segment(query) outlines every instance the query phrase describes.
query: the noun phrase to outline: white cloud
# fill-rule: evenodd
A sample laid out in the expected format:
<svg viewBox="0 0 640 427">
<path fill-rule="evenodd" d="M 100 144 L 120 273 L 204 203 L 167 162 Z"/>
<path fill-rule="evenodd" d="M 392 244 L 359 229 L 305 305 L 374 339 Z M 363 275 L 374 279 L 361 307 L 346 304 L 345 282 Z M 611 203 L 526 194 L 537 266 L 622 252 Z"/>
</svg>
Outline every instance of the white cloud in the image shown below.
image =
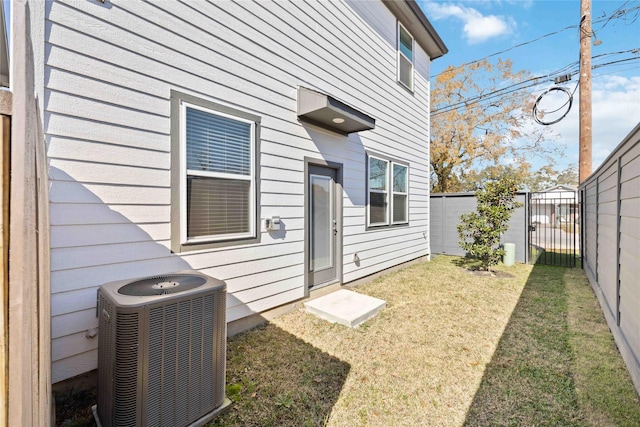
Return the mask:
<svg viewBox="0 0 640 427">
<path fill-rule="evenodd" d="M 592 82 L 592 165 L 595 170 L 640 121 L 640 77 L 636 76 L 629 78 L 620 76 L 610 75 L 595 78 Z M 561 122 L 551 127 L 560 134 L 562 139 L 568 146 L 567 160 L 572 163 L 577 164 L 578 160 L 579 134 L 579 91 L 576 91 L 571 112 Z"/>
<path fill-rule="evenodd" d="M 475 9 L 451 4 L 444 4 L 432 2 L 426 2 L 422 4 L 427 9 L 430 19 L 438 20 L 450 18 L 457 18 L 463 22 L 463 32 L 469 44 L 475 44 L 480 43 L 492 38 L 512 33 L 516 25 L 514 19 L 495 15 L 484 15 Z"/>
<path fill-rule="evenodd" d="M 525 9 L 529 9 L 533 6 L 534 2 L 534 0 L 509 0 L 505 3 L 513 5 L 517 5 Z"/>
</svg>

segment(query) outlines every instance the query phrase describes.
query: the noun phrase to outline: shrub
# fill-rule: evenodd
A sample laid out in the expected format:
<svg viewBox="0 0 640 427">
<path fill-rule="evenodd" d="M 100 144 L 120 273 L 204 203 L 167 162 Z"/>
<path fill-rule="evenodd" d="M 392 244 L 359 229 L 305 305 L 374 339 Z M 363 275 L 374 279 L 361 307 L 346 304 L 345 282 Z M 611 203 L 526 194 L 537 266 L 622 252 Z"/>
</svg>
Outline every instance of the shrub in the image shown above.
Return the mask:
<svg viewBox="0 0 640 427">
<path fill-rule="evenodd" d="M 497 265 L 504 253 L 504 249 L 500 245 L 500 237 L 507 229 L 513 210 L 523 205 L 515 200 L 517 189 L 517 183 L 512 179 L 507 177 L 500 180 L 488 182 L 485 187 L 476 193 L 477 203 L 477 211 L 461 215 L 461 223 L 457 226 L 460 239 L 459 245 L 466 251 L 468 255 L 478 259 L 481 263 L 480 269 L 489 271 L 492 265 Z"/>
</svg>

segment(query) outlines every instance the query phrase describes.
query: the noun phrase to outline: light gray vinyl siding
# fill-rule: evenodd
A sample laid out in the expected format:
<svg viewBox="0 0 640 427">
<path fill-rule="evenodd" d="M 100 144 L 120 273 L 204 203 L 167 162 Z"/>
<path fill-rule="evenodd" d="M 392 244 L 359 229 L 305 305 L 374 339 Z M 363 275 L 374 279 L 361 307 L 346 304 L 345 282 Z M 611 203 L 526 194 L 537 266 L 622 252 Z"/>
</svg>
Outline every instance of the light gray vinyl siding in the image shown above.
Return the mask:
<svg viewBox="0 0 640 427">
<path fill-rule="evenodd" d="M 583 243 L 586 249 L 583 255 L 583 264 L 589 280 L 597 296 L 618 347 L 634 382 L 636 388 L 640 393 L 640 280 L 640 264 L 638 260 L 640 256 L 640 125 L 638 125 L 613 152 L 598 169 L 580 187 L 583 203 Z"/>
<path fill-rule="evenodd" d="M 381 2 L 196 2 L 111 0 L 105 3 L 65 0 L 46 3 L 46 61 L 44 110 L 46 139 L 50 161 L 52 330 L 53 383 L 96 368 L 96 339 L 85 338 L 86 332 L 99 326 L 95 316 L 96 290 L 104 282 L 192 268 L 226 281 L 228 286 L 227 321 L 233 321 L 304 297 L 304 157 L 320 159 L 343 164 L 343 282 L 349 282 L 398 264 L 429 254 L 429 165 L 428 159 L 429 57 L 415 45 L 415 94 L 410 94 L 396 82 L 396 19 Z M 285 231 L 283 236 L 273 236 L 261 228 L 260 243 L 177 254 L 171 252 L 171 89 L 260 116 L 260 217 L 281 216 Z M 366 154 L 370 151 L 409 164 L 409 226 L 365 231 L 366 193 Z M 320 90 L 376 118 L 376 129 L 345 137 L 302 125 L 296 118 L 296 90 L 299 85 Z M 358 267 L 352 260 L 357 252 L 361 262 Z"/>
<path fill-rule="evenodd" d="M 431 194 L 431 212 L 430 219 L 431 253 L 459 256 L 466 256 L 466 252 L 460 247 L 457 227 L 460 223 L 461 215 L 476 211 L 477 201 L 475 193 L 459 193 L 443 194 Z M 513 211 L 507 230 L 501 238 L 501 243 L 515 243 L 515 261 L 523 263 L 528 262 L 527 252 L 528 254 L 527 205 L 527 193 L 518 193 L 515 199 L 523 205 Z"/>
<path fill-rule="evenodd" d="M 584 249 L 582 253 L 583 263 L 583 267 L 587 275 L 592 283 L 597 283 L 597 264 L 595 263 L 597 250 L 597 199 L 598 195 L 597 178 L 591 180 L 583 187 L 582 194 L 583 211 L 582 228 L 582 245 Z M 594 260 L 594 262 L 586 262 L 586 260 Z"/>
</svg>

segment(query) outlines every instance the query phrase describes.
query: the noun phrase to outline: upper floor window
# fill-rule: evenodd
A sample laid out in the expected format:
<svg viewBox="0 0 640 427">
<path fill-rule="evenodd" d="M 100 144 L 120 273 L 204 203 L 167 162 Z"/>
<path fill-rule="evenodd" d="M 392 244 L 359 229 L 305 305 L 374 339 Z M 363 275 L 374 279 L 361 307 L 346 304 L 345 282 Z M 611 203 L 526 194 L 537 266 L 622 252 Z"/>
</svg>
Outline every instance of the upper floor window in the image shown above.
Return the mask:
<svg viewBox="0 0 640 427">
<path fill-rule="evenodd" d="M 408 166 L 389 160 L 373 156 L 368 156 L 368 226 L 373 227 L 408 223 Z"/>
<path fill-rule="evenodd" d="M 413 62 L 414 40 L 410 33 L 398 22 L 398 31 L 397 64 L 398 70 L 397 68 L 398 81 L 408 88 L 409 90 L 413 91 L 413 79 L 414 69 Z"/>
<path fill-rule="evenodd" d="M 200 249 L 202 244 L 208 244 L 238 240 L 255 239 L 257 232 L 256 183 L 256 149 L 259 118 L 228 107 L 206 102 L 198 103 L 179 100 L 179 148 L 179 162 L 179 176 L 174 174 L 177 194 L 173 201 L 179 201 L 179 245 L 193 245 Z"/>
</svg>

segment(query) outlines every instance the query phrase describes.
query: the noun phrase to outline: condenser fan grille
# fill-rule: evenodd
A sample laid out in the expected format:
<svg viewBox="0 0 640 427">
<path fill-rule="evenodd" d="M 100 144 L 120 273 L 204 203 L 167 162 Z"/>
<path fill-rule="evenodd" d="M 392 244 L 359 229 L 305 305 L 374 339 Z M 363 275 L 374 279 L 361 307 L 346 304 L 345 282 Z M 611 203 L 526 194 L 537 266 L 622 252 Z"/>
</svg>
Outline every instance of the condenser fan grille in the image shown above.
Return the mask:
<svg viewBox="0 0 640 427">
<path fill-rule="evenodd" d="M 151 277 L 129 283 L 118 289 L 118 293 L 131 296 L 153 296 L 179 293 L 191 290 L 200 287 L 206 283 L 206 278 L 195 275 L 181 274 L 179 275 L 168 275 Z"/>
</svg>

